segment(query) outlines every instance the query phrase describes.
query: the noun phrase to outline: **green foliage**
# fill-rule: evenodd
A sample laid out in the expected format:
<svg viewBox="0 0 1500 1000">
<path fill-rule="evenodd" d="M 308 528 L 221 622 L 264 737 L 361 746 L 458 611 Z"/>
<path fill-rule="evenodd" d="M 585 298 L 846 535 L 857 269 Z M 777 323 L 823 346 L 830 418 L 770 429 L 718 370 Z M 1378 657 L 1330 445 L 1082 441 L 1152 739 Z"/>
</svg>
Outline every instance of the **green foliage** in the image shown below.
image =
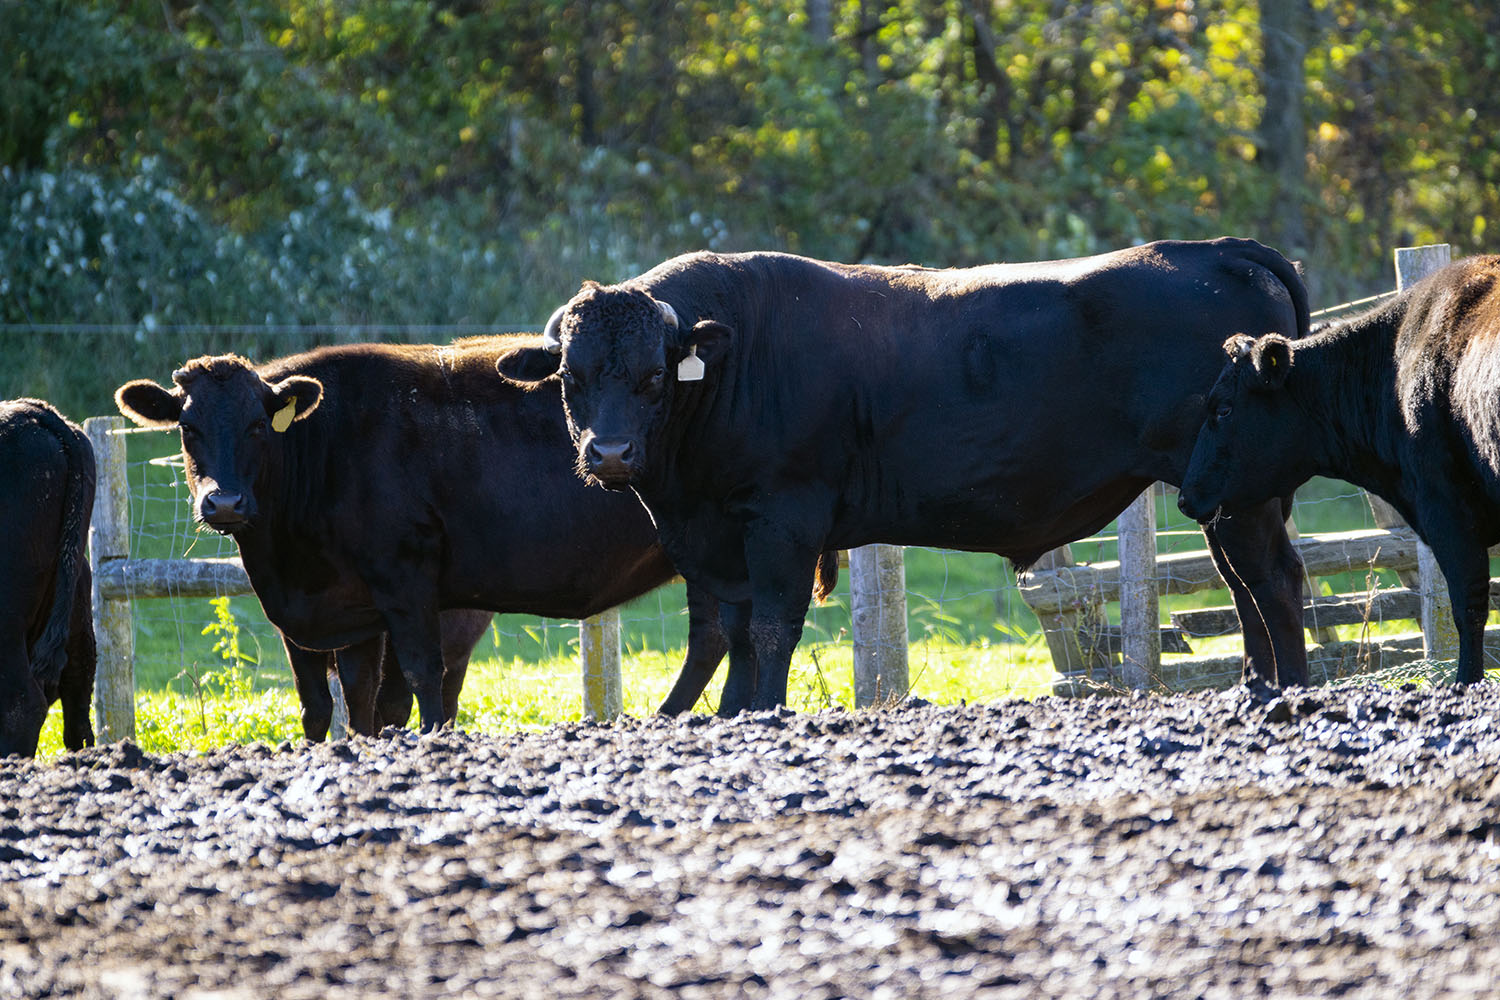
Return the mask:
<svg viewBox="0 0 1500 1000">
<path fill-rule="evenodd" d="M 207 341 L 261 354 L 288 352 L 313 341 L 181 328 L 290 324 L 490 324 L 540 319 L 585 276 L 616 281 L 684 249 L 782 248 L 836 258 L 958 264 L 1082 254 L 1155 237 L 1305 233 L 1315 286 L 1326 297 L 1388 286 L 1386 254 L 1393 244 L 1441 238 L 1477 250 L 1500 207 L 1500 146 L 1485 125 L 1500 115 L 1490 82 L 1500 59 L 1500 13 L 1477 0 L 1261 0 L 1296 9 L 1302 66 L 1269 66 L 1255 0 L 1111 0 L 1101 3 L 897 0 L 881 5 L 781 0 L 721 4 L 700 0 L 373 0 L 238 0 L 232 9 L 131 0 L 0 0 L 0 44 L 12 71 L 0 84 L 0 318 L 7 393 L 49 391 L 72 410 L 102 410 L 123 361 L 174 364 Z M 1304 189 L 1284 196 L 1268 169 L 1265 77 L 1300 70 L 1305 84 L 1297 127 L 1308 139 Z M 126 323 L 134 343 L 23 334 L 17 325 Z"/>
<path fill-rule="evenodd" d="M 244 664 L 256 664 L 257 658 L 242 651 L 240 644 L 240 626 L 230 606 L 230 598 L 226 596 L 208 599 L 213 611 L 213 620 L 203 628 L 201 634 L 215 637 L 213 650 L 224 662 L 225 666 L 232 669 Z"/>
</svg>

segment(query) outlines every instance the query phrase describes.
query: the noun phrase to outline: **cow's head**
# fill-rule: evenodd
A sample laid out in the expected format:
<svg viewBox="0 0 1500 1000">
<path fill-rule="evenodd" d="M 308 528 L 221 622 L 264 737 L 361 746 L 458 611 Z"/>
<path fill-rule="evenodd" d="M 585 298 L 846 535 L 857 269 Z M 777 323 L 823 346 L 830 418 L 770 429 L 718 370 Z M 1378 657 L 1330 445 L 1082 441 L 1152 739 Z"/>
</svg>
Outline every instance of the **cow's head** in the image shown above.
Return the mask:
<svg viewBox="0 0 1500 1000">
<path fill-rule="evenodd" d="M 114 397 L 120 412 L 141 426 L 180 430 L 187 482 L 192 494 L 195 519 L 217 531 L 230 534 L 249 526 L 258 514 L 255 486 L 271 446 L 294 423 L 312 414 L 322 398 L 322 384 L 313 378 L 294 375 L 273 384 L 264 380 L 247 360 L 231 355 L 195 359 L 173 373 L 174 388 L 169 390 L 149 380 L 135 380 L 119 387 Z"/>
<path fill-rule="evenodd" d="M 1204 522 L 1221 510 L 1232 514 L 1276 497 L 1288 495 L 1315 473 L 1312 449 L 1308 445 L 1305 412 L 1287 383 L 1294 371 L 1293 343 L 1274 333 L 1255 339 L 1239 334 L 1224 343 L 1228 359 L 1209 396 L 1207 417 L 1199 432 L 1177 501 L 1184 514 Z"/>
<path fill-rule="evenodd" d="M 524 385 L 555 374 L 559 378 L 569 430 L 578 449 L 578 472 L 585 478 L 616 490 L 629 487 L 655 459 L 667 414 L 682 385 L 714 380 L 732 335 L 728 326 L 704 319 L 689 328 L 671 305 L 630 284 L 605 287 L 588 281 L 577 295 L 553 314 L 545 329 L 542 347 L 511 352 L 496 361 L 500 375 Z"/>
</svg>

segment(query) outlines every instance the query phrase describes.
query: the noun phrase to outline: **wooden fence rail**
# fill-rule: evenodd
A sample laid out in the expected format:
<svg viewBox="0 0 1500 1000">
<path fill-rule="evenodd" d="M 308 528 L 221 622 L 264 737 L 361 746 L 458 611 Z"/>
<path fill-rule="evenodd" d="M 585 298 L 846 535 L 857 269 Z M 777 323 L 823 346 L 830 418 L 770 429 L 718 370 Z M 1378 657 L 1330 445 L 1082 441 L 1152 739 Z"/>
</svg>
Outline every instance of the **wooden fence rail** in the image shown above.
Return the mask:
<svg viewBox="0 0 1500 1000">
<path fill-rule="evenodd" d="M 90 547 L 98 663 L 95 688 L 96 736 L 101 743 L 135 738 L 133 600 L 250 595 L 253 591 L 239 558 L 132 559 L 129 551 L 130 527 L 126 448 L 128 423 L 121 417 L 96 417 L 85 420 L 85 429 L 95 450 L 98 473 Z M 581 623 L 580 638 L 583 714 L 590 719 L 609 720 L 622 711 L 620 671 L 620 622 L 618 609 L 610 609 Z M 341 736 L 348 716 L 336 677 L 329 677 L 336 704 L 331 736 Z"/>
<path fill-rule="evenodd" d="M 145 599 L 214 597 L 254 594 L 239 558 L 136 559 L 130 556 L 130 516 L 126 443 L 129 424 L 121 417 L 94 417 L 84 423 L 95 452 L 98 472 L 90 546 L 98 662 L 95 690 L 96 736 L 102 743 L 135 738 L 133 601 Z M 899 546 L 875 545 L 850 553 L 850 576 L 854 597 L 855 688 L 857 705 L 866 705 L 903 696 L 907 690 L 906 658 L 907 636 L 904 567 Z M 611 720 L 623 710 L 620 610 L 612 609 L 580 622 L 579 649 L 583 716 L 597 720 Z M 336 703 L 333 736 L 341 736 L 348 717 L 336 676 L 329 679 Z"/>
</svg>

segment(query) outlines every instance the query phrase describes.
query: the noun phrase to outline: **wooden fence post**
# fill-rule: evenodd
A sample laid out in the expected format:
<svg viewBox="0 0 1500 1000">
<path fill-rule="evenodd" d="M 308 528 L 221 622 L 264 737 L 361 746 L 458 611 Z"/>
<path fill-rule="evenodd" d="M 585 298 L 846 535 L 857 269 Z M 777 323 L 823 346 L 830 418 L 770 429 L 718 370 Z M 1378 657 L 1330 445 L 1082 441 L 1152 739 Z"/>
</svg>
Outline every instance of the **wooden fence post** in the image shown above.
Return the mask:
<svg viewBox="0 0 1500 1000">
<path fill-rule="evenodd" d="M 94 693 L 96 739 L 101 743 L 135 739 L 133 655 L 133 624 L 129 597 L 107 596 L 101 589 L 101 582 L 115 563 L 129 559 L 130 529 L 126 438 L 118 432 L 128 426 L 121 417 L 96 417 L 85 420 L 84 427 L 95 454 L 97 472 L 96 491 L 89 540 L 95 637 L 98 652 Z"/>
<path fill-rule="evenodd" d="M 1080 686 L 1080 681 L 1096 682 L 1101 685 L 1108 684 L 1111 656 L 1104 642 L 1106 623 L 1103 596 L 1097 592 L 1082 595 L 1081 608 L 1048 612 L 1033 611 L 1037 616 L 1056 671 L 1061 676 L 1056 687 L 1056 693 L 1074 695 L 1087 692 L 1086 686 Z M 1031 566 L 1028 572 L 1050 571 L 1075 565 L 1070 545 L 1066 544 L 1046 553 Z"/>
<path fill-rule="evenodd" d="M 1446 581 L 1431 551 L 1426 544 L 1418 543 L 1418 574 L 1421 599 L 1421 626 L 1424 638 L 1424 656 L 1430 660 L 1452 660 L 1458 656 L 1458 637 Z M 1417 247 L 1397 248 L 1394 253 L 1398 292 L 1448 263 L 1452 256 L 1447 243 Z"/>
<path fill-rule="evenodd" d="M 1122 512 L 1118 520 L 1120 579 L 1120 609 L 1122 633 L 1122 680 L 1131 689 L 1146 690 L 1161 673 L 1161 644 L 1156 576 L 1156 529 L 1155 488 L 1154 484 Z"/>
<path fill-rule="evenodd" d="M 908 629 L 903 548 L 895 545 L 873 544 L 849 550 L 855 707 L 866 707 L 901 698 L 908 693 Z"/>
<path fill-rule="evenodd" d="M 581 621 L 579 627 L 584 717 L 598 721 L 610 721 L 623 711 L 621 671 L 621 625 L 619 609 L 613 608 Z"/>
<path fill-rule="evenodd" d="M 340 740 L 348 738 L 351 732 L 349 711 L 341 679 L 337 670 L 329 672 L 328 679 L 333 704 L 328 733 L 328 740 Z"/>
</svg>

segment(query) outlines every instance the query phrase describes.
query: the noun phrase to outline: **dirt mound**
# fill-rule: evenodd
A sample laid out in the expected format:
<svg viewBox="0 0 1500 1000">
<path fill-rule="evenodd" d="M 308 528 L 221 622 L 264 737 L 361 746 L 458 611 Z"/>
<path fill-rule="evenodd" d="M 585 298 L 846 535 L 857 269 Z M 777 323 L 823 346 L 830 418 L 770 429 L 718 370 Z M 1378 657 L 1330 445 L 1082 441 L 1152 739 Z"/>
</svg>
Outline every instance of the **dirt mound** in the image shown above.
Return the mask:
<svg viewBox="0 0 1500 1000">
<path fill-rule="evenodd" d="M 880 712 L 634 720 L 505 736 L 396 734 L 319 746 L 236 747 L 200 757 L 147 755 L 127 744 L 75 753 L 50 764 L 0 761 L 0 995 L 131 997 L 627 996 L 996 997 L 1491 996 L 1500 959 L 1500 690 L 1485 684 L 1469 691 L 1345 689 L 1027 702 L 947 708 L 915 705 Z"/>
</svg>

